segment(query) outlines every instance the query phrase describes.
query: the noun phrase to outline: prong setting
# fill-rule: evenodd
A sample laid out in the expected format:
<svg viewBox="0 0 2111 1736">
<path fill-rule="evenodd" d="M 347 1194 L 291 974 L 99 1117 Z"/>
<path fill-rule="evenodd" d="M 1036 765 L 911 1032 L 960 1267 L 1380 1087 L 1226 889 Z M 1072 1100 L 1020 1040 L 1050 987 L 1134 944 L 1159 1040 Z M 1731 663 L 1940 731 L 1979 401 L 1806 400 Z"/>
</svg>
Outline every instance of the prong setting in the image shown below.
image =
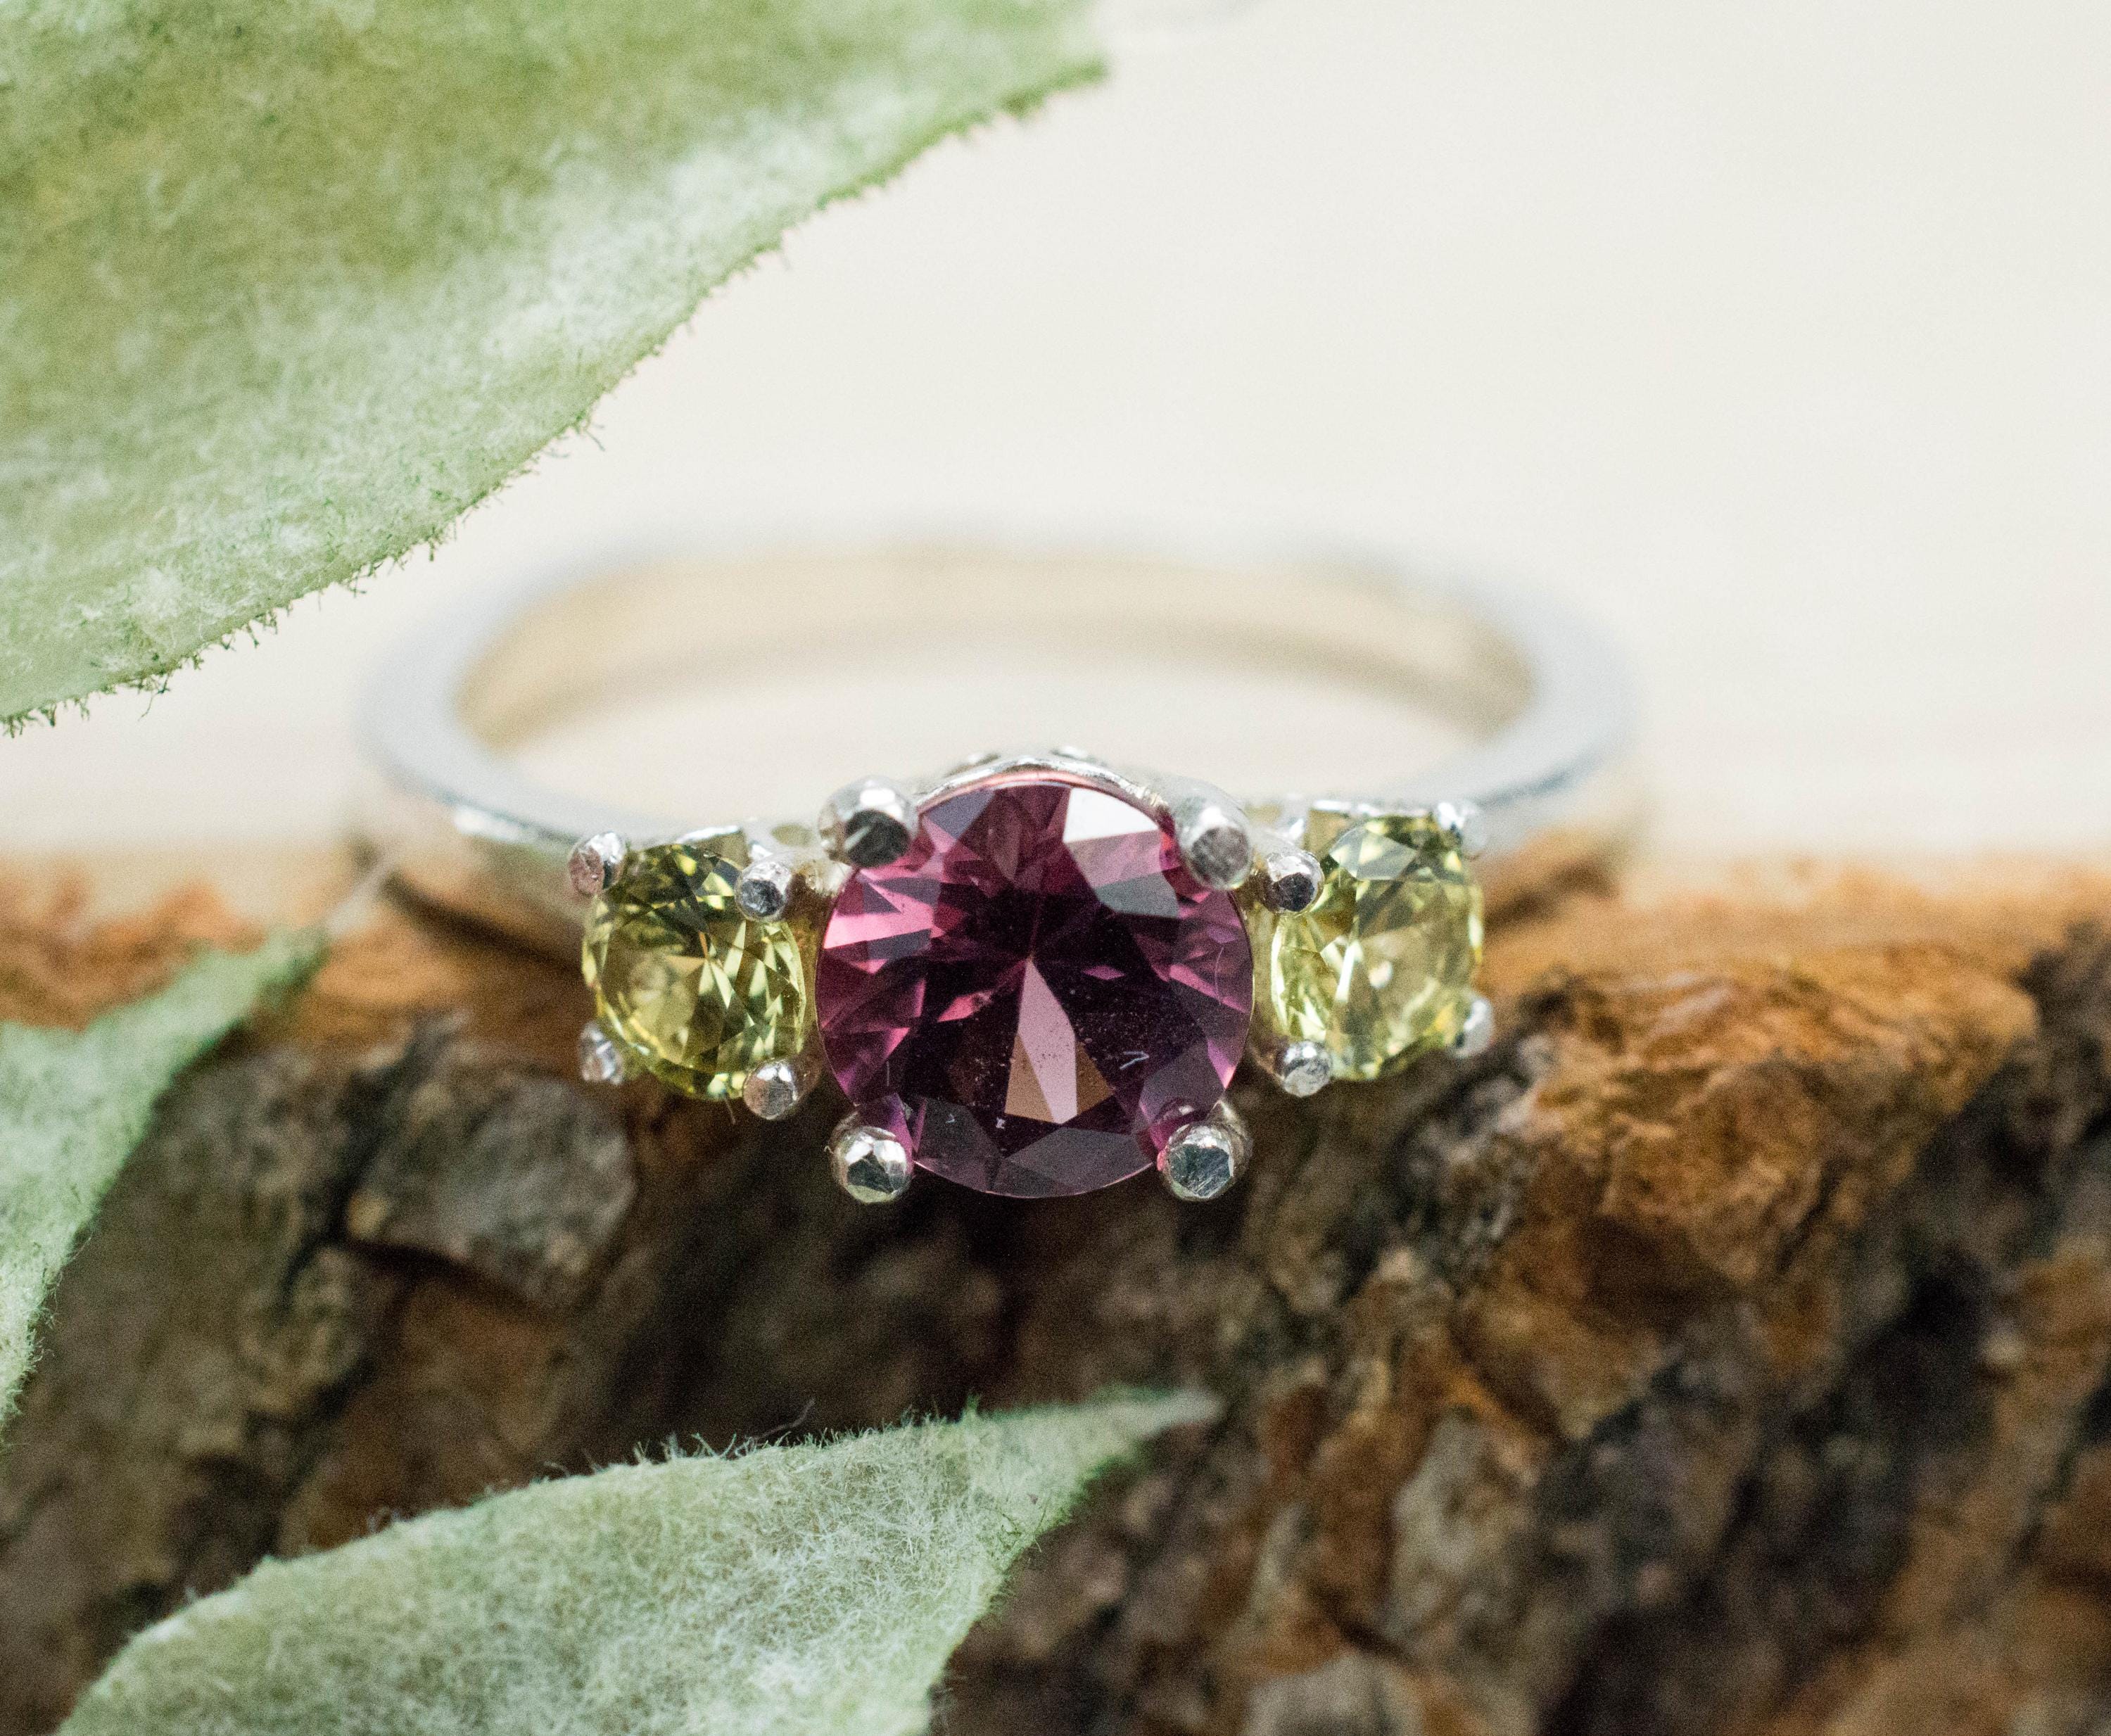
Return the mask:
<svg viewBox="0 0 2111 1736">
<path fill-rule="evenodd" d="M 1266 1050 L 1259 1057 L 1264 1071 L 1284 1093 L 1298 1098 L 1310 1097 L 1330 1083 L 1333 1075 L 1332 1058 L 1323 1045 L 1312 1041 L 1288 1041 Z"/>
<path fill-rule="evenodd" d="M 901 1140 L 886 1129 L 860 1123 L 853 1114 L 839 1125 L 829 1143 L 831 1171 L 838 1187 L 860 1204 L 884 1204 L 899 1198 L 908 1188 L 913 1172 L 907 1150 Z"/>
<path fill-rule="evenodd" d="M 1323 887 L 1324 870 L 1318 858 L 1310 852 L 1295 847 L 1286 847 L 1269 851 L 1263 858 L 1258 870 L 1260 897 L 1270 910 L 1284 913 L 1296 913 L 1307 910 L 1318 901 Z"/>
<path fill-rule="evenodd" d="M 888 866 L 907 852 L 914 837 L 917 821 L 915 802 L 906 789 L 883 779 L 865 779 L 844 787 L 831 798 L 821 813 L 818 829 L 830 856 L 853 868 L 874 868 Z"/>
<path fill-rule="evenodd" d="M 578 1040 L 577 1054 L 579 1075 L 586 1083 L 608 1085 L 622 1085 L 632 1075 L 629 1059 L 622 1048 L 597 1020 L 589 1020 L 582 1029 Z"/>
<path fill-rule="evenodd" d="M 1225 1194 L 1243 1174 L 1251 1159 L 1251 1140 L 1242 1119 L 1228 1102 L 1220 1101 L 1209 1115 L 1175 1132 L 1160 1152 L 1157 1165 L 1162 1180 L 1175 1197 L 1184 1202 L 1204 1202 Z"/>
<path fill-rule="evenodd" d="M 763 1063 L 751 1072 L 742 1088 L 742 1099 L 747 1108 L 760 1119 L 769 1121 L 781 1120 L 792 1114 L 810 1091 L 818 1076 L 818 1069 L 804 1056 L 792 1059 L 777 1059 Z"/>
<path fill-rule="evenodd" d="M 1488 846 L 1488 829 L 1485 813 L 1478 804 L 1469 802 L 1440 802 L 1431 811 L 1431 820 L 1454 841 L 1460 854 L 1469 860 L 1480 857 Z"/>
<path fill-rule="evenodd" d="M 1233 802 L 1215 794 L 1203 792 L 1182 801 L 1174 808 L 1175 834 L 1183 859 L 1198 879 L 1215 890 L 1231 891 L 1244 883 L 1253 866 L 1254 852 L 1251 835 L 1244 814 Z"/>
<path fill-rule="evenodd" d="M 782 920 L 788 908 L 796 876 L 792 863 L 775 853 L 755 852 L 741 872 L 736 888 L 736 901 L 743 914 L 757 921 L 772 922 Z"/>
<path fill-rule="evenodd" d="M 1493 1007 L 1486 996 L 1474 995 L 1460 1029 L 1450 1044 L 1450 1052 L 1461 1059 L 1472 1058 L 1488 1051 L 1496 1037 L 1496 1021 Z"/>
<path fill-rule="evenodd" d="M 581 838 L 573 848 L 567 858 L 566 872 L 570 886 L 581 898 L 592 898 L 606 889 L 620 875 L 628 852 L 625 839 L 614 832 L 604 832 Z"/>
<path fill-rule="evenodd" d="M 854 877 L 923 876 L 930 852 L 957 834 L 968 856 L 962 884 L 984 859 L 1021 878 L 1032 847 L 1051 860 L 1103 829 L 1156 831 L 1156 872 L 1173 875 L 1184 916 L 1224 930 L 1210 956 L 1221 961 L 1239 949 L 1239 971 L 1211 988 L 1211 1007 L 1241 1022 L 1211 1039 L 1211 1063 L 1223 1080 L 1240 1049 L 1287 1094 L 1307 1098 L 1335 1079 L 1373 1078 L 1435 1045 L 1462 1059 L 1482 1054 L 1494 1040 L 1493 1010 L 1472 985 L 1480 951 L 1478 888 L 1462 859 L 1486 848 L 1487 827 L 1478 806 L 1460 801 L 1385 812 L 1350 803 L 1316 807 L 1245 807 L 1214 785 L 1115 770 L 1065 750 L 1046 756 L 979 757 L 933 786 L 860 779 L 830 797 L 815 832 L 752 823 L 695 835 L 694 861 L 672 854 L 685 842 L 634 848 L 613 831 L 581 838 L 566 861 L 570 884 L 590 899 L 587 976 L 599 1016 L 579 1034 L 579 1068 L 588 1081 L 615 1084 L 648 1072 L 692 1094 L 719 1101 L 736 1094 L 756 1117 L 776 1121 L 795 1113 L 824 1070 L 811 1027 L 794 1025 L 742 1052 L 724 1046 L 715 1073 L 703 1073 L 631 1003 L 658 1011 L 641 987 L 614 972 L 634 927 L 656 952 L 835 948 L 850 961 L 869 938 L 820 907 Z M 901 1197 L 919 1166 L 992 1192 L 1010 1192 L 925 1136 L 930 1128 L 889 1097 L 885 1108 L 846 1117 L 828 1142 L 833 1179 L 856 1201 L 878 1204 Z M 1128 1174 L 1154 1149 L 1164 1184 L 1182 1200 L 1214 1199 L 1234 1184 L 1251 1157 L 1251 1136 L 1226 1102 L 1129 1150 Z M 1246 938 L 1257 957 L 1270 935 L 1290 936 L 1273 952 L 1319 975 L 1268 981 L 1266 1022 L 1246 1029 Z M 851 1102 L 874 1106 L 895 1086 L 847 1077 L 831 1011 L 848 990 L 821 1010 L 829 1063 Z M 1080 787 L 1138 812 L 1134 821 L 1081 809 L 1074 828 L 1058 824 Z M 990 841 L 936 811 L 973 793 L 977 825 L 1004 822 Z M 1011 1099 L 958 1088 L 964 1116 L 1009 1114 Z M 1405 967 L 1418 1002 L 1384 998 L 1391 972 Z M 928 1040 L 912 1005 L 891 1020 L 910 1039 Z M 915 1158 L 897 1107 L 920 1128 Z M 1113 1176 L 1119 1160 L 1094 1149 L 1085 1155 Z M 1327 971 L 1338 978 L 1332 999 L 1314 998 Z M 1081 1157 L 1075 1192 L 1098 1184 Z M 808 933 L 809 911 L 825 917 L 826 935 Z M 811 955 L 803 973 L 809 996 L 816 995 Z M 1104 900 L 1091 920 L 1111 921 Z M 708 899 L 693 891 L 715 876 Z"/>
</svg>

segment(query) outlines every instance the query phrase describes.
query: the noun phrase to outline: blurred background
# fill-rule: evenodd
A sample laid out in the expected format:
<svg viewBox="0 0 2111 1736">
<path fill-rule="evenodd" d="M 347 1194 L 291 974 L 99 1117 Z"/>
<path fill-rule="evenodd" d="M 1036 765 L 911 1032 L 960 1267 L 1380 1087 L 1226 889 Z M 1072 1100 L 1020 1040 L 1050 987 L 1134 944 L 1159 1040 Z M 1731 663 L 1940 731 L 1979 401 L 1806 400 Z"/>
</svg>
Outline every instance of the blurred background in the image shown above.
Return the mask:
<svg viewBox="0 0 2111 1736">
<path fill-rule="evenodd" d="M 2069 0 L 2029 6 L 1781 0 L 1764 8 L 1654 0 L 1579 10 L 1482 0 L 1274 0 L 1131 52 L 1110 86 L 931 153 L 890 189 L 824 214 L 714 301 L 603 406 L 590 435 L 565 441 L 431 556 L 295 610 L 260 644 L 216 652 L 155 700 L 122 696 L 0 748 L 0 849 L 325 840 L 339 832 L 356 763 L 352 702 L 364 675 L 420 619 L 557 555 L 761 523 L 1149 525 L 1163 517 L 1380 543 L 1446 566 L 1516 575 L 1587 609 L 1626 647 L 1641 679 L 1662 842 L 1682 854 L 2093 849 L 2111 832 L 2111 8 Z"/>
</svg>

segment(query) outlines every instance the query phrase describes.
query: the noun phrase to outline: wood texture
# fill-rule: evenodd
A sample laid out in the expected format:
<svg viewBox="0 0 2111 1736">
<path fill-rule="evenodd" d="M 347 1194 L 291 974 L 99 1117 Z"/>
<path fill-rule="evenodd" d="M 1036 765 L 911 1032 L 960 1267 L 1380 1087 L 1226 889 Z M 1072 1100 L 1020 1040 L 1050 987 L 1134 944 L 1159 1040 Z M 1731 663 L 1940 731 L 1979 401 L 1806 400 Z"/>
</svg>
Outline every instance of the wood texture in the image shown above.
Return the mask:
<svg viewBox="0 0 2111 1736">
<path fill-rule="evenodd" d="M 1507 1035 L 1486 1059 L 1298 1103 L 1246 1091 L 1263 1156 L 1233 1201 L 1182 1208 L 1148 1183 L 1069 1202 L 992 1202 L 926 1180 L 897 1208 L 858 1211 L 833 1193 L 818 1155 L 828 1105 L 770 1129 L 641 1086 L 602 1094 L 565 1076 L 583 993 L 565 972 L 393 911 L 376 916 L 288 1013 L 181 1082 L 66 1279 L 0 1478 L 0 1734 L 44 1731 L 126 1632 L 270 1552 L 325 1546 L 398 1515 L 693 1434 L 720 1443 L 1145 1382 L 1200 1382 L 1224 1395 L 1225 1420 L 1174 1439 L 1037 1556 L 1012 1599 L 956 1661 L 947 1729 L 1378 1736 L 1870 1736 L 1910 1729 L 2080 1736 L 2111 1718 L 2111 894 L 2080 881 L 2014 898 L 1837 875 L 1691 895 L 1587 895 L 1506 927 L 1490 961 Z M 116 929 L 17 898 L 0 921 L 0 1014 L 83 1018 L 233 920 L 196 895 Z"/>
</svg>

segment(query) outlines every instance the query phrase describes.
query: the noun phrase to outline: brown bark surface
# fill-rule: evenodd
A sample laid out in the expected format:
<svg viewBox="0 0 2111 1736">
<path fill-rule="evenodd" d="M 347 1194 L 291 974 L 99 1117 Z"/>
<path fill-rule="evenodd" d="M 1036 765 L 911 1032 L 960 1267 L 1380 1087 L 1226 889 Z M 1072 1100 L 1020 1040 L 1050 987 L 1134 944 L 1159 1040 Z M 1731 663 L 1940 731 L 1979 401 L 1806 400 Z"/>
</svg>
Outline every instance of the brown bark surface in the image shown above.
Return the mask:
<svg viewBox="0 0 2111 1736">
<path fill-rule="evenodd" d="M 960 1732 L 1245 1732 L 1255 1736 L 1880 1736 L 1914 1730 L 2080 1736 L 2111 1720 L 2111 893 L 2082 879 L 2009 901 L 1836 876 L 1664 897 L 1589 895 L 1507 925 L 1490 959 L 1506 1035 L 1489 1057 L 1296 1103 L 1242 1088 L 1261 1156 L 1233 1200 L 1183 1208 L 1146 1181 L 1070 1202 L 994 1202 L 926 1180 L 897 1208 L 860 1211 L 833 1193 L 819 1154 L 829 1104 L 773 1129 L 641 1086 L 600 1093 L 566 1074 L 583 993 L 565 970 L 395 911 L 378 913 L 289 1011 L 185 1077 L 65 1278 L 0 1475 L 0 1736 L 46 1731 L 125 1634 L 268 1553 L 327 1546 L 398 1516 L 686 1435 L 720 1443 L 1149 1382 L 1207 1384 L 1226 1400 L 1222 1423 L 1171 1439 L 1048 1546 L 956 1661 L 945 1728 Z M 115 928 L 19 895 L 0 900 L 0 1016 L 75 1020 L 165 974 L 192 937 L 237 938 L 241 925 L 197 895 Z"/>
</svg>

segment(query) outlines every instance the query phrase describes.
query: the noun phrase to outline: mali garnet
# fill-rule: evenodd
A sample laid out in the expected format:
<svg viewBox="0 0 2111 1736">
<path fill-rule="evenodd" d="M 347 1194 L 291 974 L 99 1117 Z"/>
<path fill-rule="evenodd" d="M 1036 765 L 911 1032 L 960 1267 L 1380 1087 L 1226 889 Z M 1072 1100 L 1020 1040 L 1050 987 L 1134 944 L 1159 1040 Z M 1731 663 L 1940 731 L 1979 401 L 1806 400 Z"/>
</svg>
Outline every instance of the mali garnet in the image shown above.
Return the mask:
<svg viewBox="0 0 2111 1736">
<path fill-rule="evenodd" d="M 1131 799 L 1078 775 L 1039 771 L 997 775 L 927 806 L 908 853 L 893 864 L 853 872 L 838 897 L 824 934 L 815 978 L 817 1008 L 830 1067 L 863 1120 L 896 1134 L 919 1166 L 984 1192 L 1015 1196 L 1074 1194 L 1120 1180 L 1151 1165 L 1173 1132 L 1219 1100 L 1243 1050 L 1252 1008 L 1250 941 L 1229 895 L 1206 888 L 1183 865 L 1170 825 Z"/>
</svg>

